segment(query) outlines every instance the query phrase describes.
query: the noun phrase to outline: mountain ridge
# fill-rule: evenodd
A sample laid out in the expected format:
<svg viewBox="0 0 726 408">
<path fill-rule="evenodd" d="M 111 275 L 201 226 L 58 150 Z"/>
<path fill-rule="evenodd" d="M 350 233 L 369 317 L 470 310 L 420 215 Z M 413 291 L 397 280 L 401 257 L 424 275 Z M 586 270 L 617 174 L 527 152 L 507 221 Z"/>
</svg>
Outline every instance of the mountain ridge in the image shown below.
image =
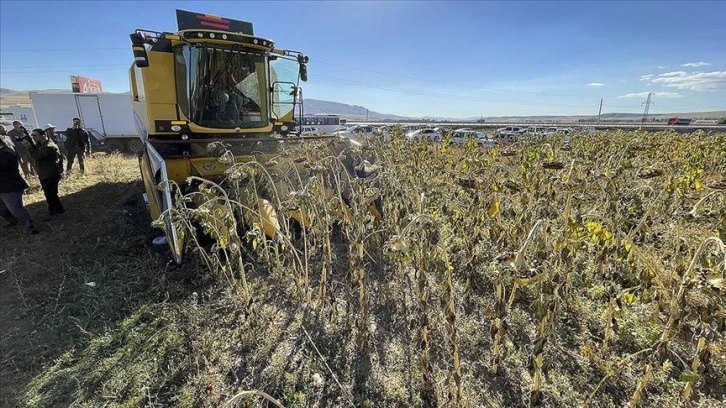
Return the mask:
<svg viewBox="0 0 726 408">
<path fill-rule="evenodd" d="M 373 122 L 384 121 L 422 120 L 439 121 L 472 121 L 483 120 L 487 122 L 528 121 L 540 121 L 547 122 L 589 120 L 597 120 L 597 115 L 532 115 L 482 116 L 462 118 L 454 118 L 438 117 L 426 115 L 415 117 L 398 115 L 389 113 L 383 113 L 371 110 L 363 106 L 310 98 L 306 98 L 304 102 L 304 115 L 327 114 L 335 114 L 352 121 L 369 121 Z M 58 93 L 71 92 L 67 89 L 17 90 L 6 88 L 0 88 L 0 106 L 6 108 L 18 105 L 31 106 L 29 92 L 48 93 Z M 691 112 L 650 113 L 648 118 L 660 120 L 675 116 L 694 119 L 718 119 L 726 117 L 726 110 L 721 111 Z M 642 114 L 636 113 L 613 113 L 603 113 L 600 118 L 604 121 L 624 120 L 633 121 L 642 119 Z M 116 94 L 129 94 L 129 91 Z"/>
</svg>

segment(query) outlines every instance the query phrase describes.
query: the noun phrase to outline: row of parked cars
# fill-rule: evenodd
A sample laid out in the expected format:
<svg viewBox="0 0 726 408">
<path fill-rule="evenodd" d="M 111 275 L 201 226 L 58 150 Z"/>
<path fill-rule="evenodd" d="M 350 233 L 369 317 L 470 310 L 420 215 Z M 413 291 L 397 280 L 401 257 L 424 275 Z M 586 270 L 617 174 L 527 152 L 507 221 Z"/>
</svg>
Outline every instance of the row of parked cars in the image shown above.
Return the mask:
<svg viewBox="0 0 726 408">
<path fill-rule="evenodd" d="M 499 141 L 489 138 L 485 132 L 478 130 L 465 128 L 462 128 L 451 131 L 450 143 L 458 145 L 462 145 L 473 142 L 481 146 L 495 146 L 499 144 Z M 443 141 L 448 135 L 449 131 L 439 128 L 425 128 L 412 131 L 405 134 L 406 140 L 413 141 L 425 139 L 429 139 L 438 142 Z"/>
<path fill-rule="evenodd" d="M 500 137 L 511 137 L 531 136 L 552 137 L 559 133 L 561 133 L 566 136 L 570 136 L 572 129 L 568 128 L 546 127 L 542 127 L 532 126 L 528 127 L 512 126 L 508 126 L 502 128 L 496 129 L 495 134 Z"/>
<path fill-rule="evenodd" d="M 460 145 L 473 141 L 481 146 L 495 146 L 512 143 L 526 137 L 547 138 L 560 134 L 568 138 L 575 132 L 568 128 L 529 126 L 531 127 L 509 126 L 497 129 L 490 135 L 480 129 L 462 128 L 451 130 L 441 127 L 415 125 L 403 126 L 405 139 L 409 141 L 424 140 L 428 139 L 437 142 L 444 141 L 450 134 L 450 143 Z M 390 140 L 393 132 L 393 126 L 355 125 L 332 133 L 341 137 L 354 139 L 361 136 L 380 136 L 386 141 Z M 312 127 L 305 126 L 301 128 L 301 135 L 312 135 L 317 134 L 319 129 Z"/>
</svg>

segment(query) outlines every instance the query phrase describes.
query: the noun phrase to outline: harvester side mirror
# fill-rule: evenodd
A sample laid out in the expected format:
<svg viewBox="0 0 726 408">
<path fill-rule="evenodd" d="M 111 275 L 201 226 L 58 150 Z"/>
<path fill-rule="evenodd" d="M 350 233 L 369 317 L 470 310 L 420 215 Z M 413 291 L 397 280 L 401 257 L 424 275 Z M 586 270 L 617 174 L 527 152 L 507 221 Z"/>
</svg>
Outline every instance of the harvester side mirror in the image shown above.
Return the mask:
<svg viewBox="0 0 726 408">
<path fill-rule="evenodd" d="M 299 72 L 301 81 L 306 82 L 308 78 L 307 71 L 307 64 L 309 61 L 309 57 L 301 54 L 298 54 L 297 59 L 300 69 L 299 67 Z"/>
<path fill-rule="evenodd" d="M 135 32 L 129 35 L 132 43 L 132 48 L 134 56 L 134 62 L 137 67 L 141 68 L 149 66 L 148 57 L 145 46 L 144 45 L 145 41 L 141 34 Z"/>
<path fill-rule="evenodd" d="M 308 78 L 307 71 L 307 65 L 304 63 L 300 65 L 300 77 L 301 81 L 306 82 Z"/>
</svg>

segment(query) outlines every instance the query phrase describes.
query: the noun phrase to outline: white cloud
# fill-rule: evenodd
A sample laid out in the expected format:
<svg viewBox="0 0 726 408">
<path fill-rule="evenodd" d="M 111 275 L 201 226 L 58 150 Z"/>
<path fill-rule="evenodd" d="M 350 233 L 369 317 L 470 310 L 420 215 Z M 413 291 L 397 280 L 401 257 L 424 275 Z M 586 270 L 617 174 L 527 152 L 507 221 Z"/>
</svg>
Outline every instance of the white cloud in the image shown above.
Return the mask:
<svg viewBox="0 0 726 408">
<path fill-rule="evenodd" d="M 645 78 L 652 84 L 656 84 L 679 89 L 698 91 L 722 91 L 726 90 L 726 71 L 700 72 L 696 72 L 674 71 L 660 74 L 655 77 Z"/>
<path fill-rule="evenodd" d="M 655 92 L 654 95 L 660 98 L 679 98 L 683 96 L 679 93 L 671 92 Z M 617 97 L 622 98 L 644 98 L 648 96 L 649 92 L 641 92 L 637 93 L 631 93 Z"/>
<path fill-rule="evenodd" d="M 587 85 L 587 86 L 596 87 L 601 87 L 605 85 L 603 83 L 593 82 L 588 84 Z"/>
<path fill-rule="evenodd" d="M 681 65 L 684 67 L 694 67 L 709 66 L 713 64 L 706 62 L 693 62 L 691 63 L 686 63 Z"/>
<path fill-rule="evenodd" d="M 642 81 L 649 80 L 655 75 L 651 74 L 647 74 L 649 75 L 644 75 L 640 77 L 641 82 Z"/>
<path fill-rule="evenodd" d="M 665 69 L 668 67 L 664 66 L 658 66 L 657 69 Z"/>
</svg>

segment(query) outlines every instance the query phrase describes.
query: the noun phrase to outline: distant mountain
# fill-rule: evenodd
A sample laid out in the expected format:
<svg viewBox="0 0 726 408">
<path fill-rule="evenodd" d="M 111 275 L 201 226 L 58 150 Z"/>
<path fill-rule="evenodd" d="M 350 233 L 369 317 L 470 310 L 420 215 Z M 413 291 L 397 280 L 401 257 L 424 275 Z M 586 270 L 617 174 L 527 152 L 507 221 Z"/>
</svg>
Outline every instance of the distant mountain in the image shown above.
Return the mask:
<svg viewBox="0 0 726 408">
<path fill-rule="evenodd" d="M 531 116 L 514 116 L 484 117 L 487 122 L 558 122 L 597 121 L 597 115 L 573 115 L 569 116 L 545 115 L 535 115 Z M 648 121 L 656 120 L 663 121 L 671 117 L 678 117 L 696 120 L 701 119 L 718 119 L 726 117 L 726 111 L 709 111 L 707 112 L 688 112 L 666 113 L 652 113 L 648 115 Z M 605 113 L 600 116 L 600 120 L 606 122 L 611 122 L 618 121 L 629 122 L 634 121 L 638 122 L 643 118 L 643 113 Z M 468 121 L 476 121 L 483 117 L 470 117 L 463 120 Z"/>
<path fill-rule="evenodd" d="M 56 93 L 70 92 L 70 89 L 54 89 L 32 90 L 16 90 L 4 88 L 0 88 L 0 96 L 22 95 L 26 95 L 30 92 Z"/>
<path fill-rule="evenodd" d="M 28 90 L 17 90 L 4 88 L 0 88 L 0 106 L 5 107 L 12 107 L 16 106 L 27 107 L 31 106 L 31 102 L 29 94 L 31 92 L 46 93 L 68 93 L 72 91 L 69 89 L 50 89 Z M 124 94 L 130 94 L 130 91 L 121 93 Z"/>
<path fill-rule="evenodd" d="M 487 117 L 481 116 L 465 118 L 450 118 L 429 116 L 417 117 L 410 117 L 372 111 L 362 106 L 309 98 L 304 101 L 304 115 L 325 114 L 337 114 L 350 121 L 404 121 L 408 120 L 425 121 L 448 121 L 475 122 L 483 119 L 487 122 L 512 122 L 516 123 L 539 122 L 576 122 L 582 120 L 593 121 L 597 120 L 597 115 L 574 115 L 570 116 L 560 115 L 505 116 L 493 117 Z M 30 106 L 29 92 L 58 93 L 69 92 L 69 89 L 48 89 L 29 91 L 21 91 L 10 89 L 0 88 L 0 106 Z M 649 119 L 661 121 L 674 116 L 692 119 L 718 119 L 726 117 L 726 111 L 674 113 L 649 114 Z M 640 121 L 642 114 L 638 113 L 606 113 L 601 115 L 601 121 Z M 122 94 L 130 94 L 129 90 Z"/>
<path fill-rule="evenodd" d="M 306 98 L 304 100 L 304 115 L 325 114 L 337 114 L 346 119 L 351 120 L 364 120 L 377 121 L 410 119 L 410 118 L 392 114 L 381 113 L 369 110 L 363 106 L 353 105 L 329 101 Z"/>
</svg>

